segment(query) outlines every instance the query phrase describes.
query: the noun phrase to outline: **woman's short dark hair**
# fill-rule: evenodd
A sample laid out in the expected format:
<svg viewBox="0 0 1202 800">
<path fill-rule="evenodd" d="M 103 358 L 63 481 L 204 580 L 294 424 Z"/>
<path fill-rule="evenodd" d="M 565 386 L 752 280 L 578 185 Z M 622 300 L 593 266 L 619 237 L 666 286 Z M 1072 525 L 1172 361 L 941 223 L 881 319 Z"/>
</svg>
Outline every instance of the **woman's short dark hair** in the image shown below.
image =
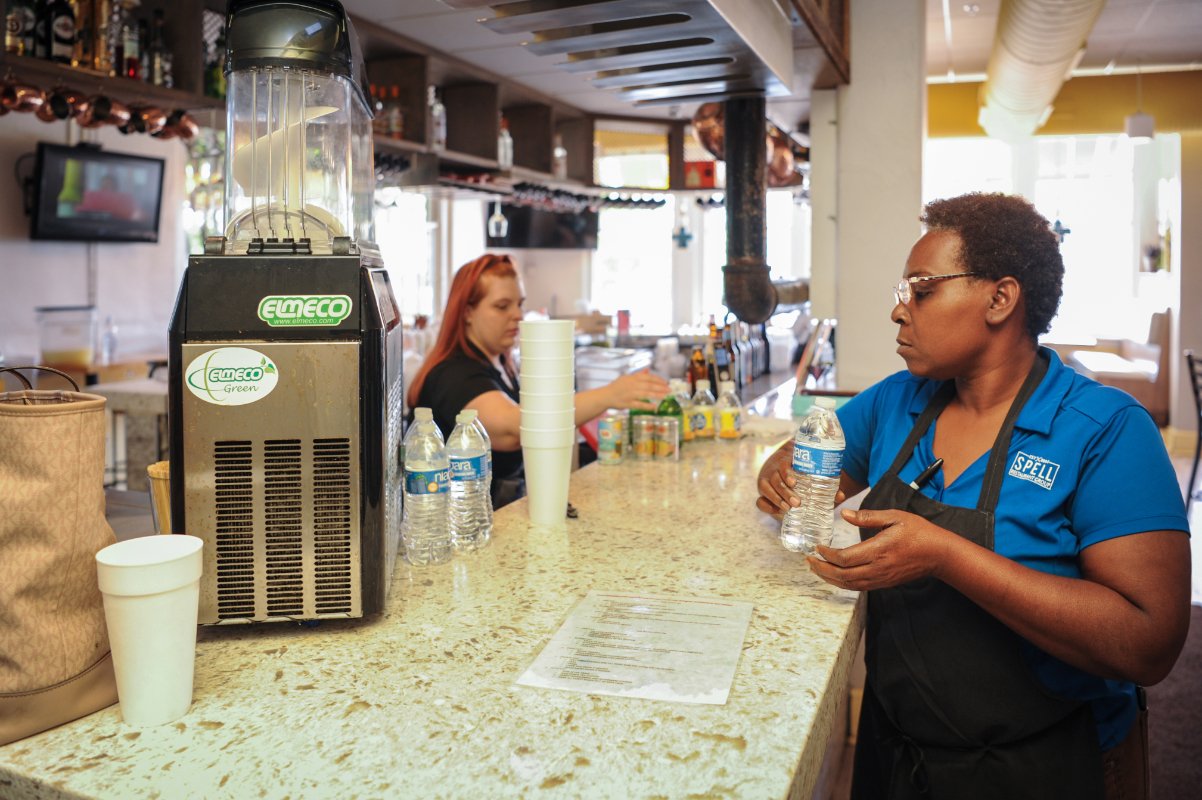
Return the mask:
<svg viewBox="0 0 1202 800">
<path fill-rule="evenodd" d="M 994 280 L 1010 276 L 1017 280 L 1025 297 L 1026 329 L 1033 340 L 1048 330 L 1060 304 L 1064 271 L 1058 238 L 1045 218 L 1025 198 L 998 193 L 970 193 L 961 196 L 933 201 L 926 205 L 921 220 L 930 231 L 947 231 L 956 233 L 961 241 L 959 259 L 966 270 Z"/>
</svg>

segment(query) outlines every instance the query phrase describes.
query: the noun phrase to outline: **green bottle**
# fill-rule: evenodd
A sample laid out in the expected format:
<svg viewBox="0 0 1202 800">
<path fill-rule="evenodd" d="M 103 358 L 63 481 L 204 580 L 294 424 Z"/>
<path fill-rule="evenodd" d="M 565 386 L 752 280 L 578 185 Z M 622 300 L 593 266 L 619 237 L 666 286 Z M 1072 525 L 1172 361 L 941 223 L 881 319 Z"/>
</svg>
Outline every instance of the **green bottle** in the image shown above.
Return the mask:
<svg viewBox="0 0 1202 800">
<path fill-rule="evenodd" d="M 685 421 L 682 407 L 674 392 L 670 391 L 660 402 L 655 413 L 657 416 L 674 418 L 678 420 L 678 445 L 683 444 L 684 438 L 684 427 Z"/>
</svg>

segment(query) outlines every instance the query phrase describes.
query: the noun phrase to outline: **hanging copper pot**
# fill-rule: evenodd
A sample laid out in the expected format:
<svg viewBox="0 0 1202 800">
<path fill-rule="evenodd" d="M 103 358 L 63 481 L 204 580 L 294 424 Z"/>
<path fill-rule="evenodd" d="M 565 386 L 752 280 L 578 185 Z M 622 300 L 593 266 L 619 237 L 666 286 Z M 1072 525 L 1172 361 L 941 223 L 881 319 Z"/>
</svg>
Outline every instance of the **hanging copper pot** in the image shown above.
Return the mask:
<svg viewBox="0 0 1202 800">
<path fill-rule="evenodd" d="M 81 104 L 86 103 L 86 98 L 78 91 L 61 86 L 54 89 L 46 98 L 45 103 L 35 112 L 39 119 L 47 122 L 51 122 L 73 118 L 79 113 Z"/>
<path fill-rule="evenodd" d="M 130 117 L 129 126 L 133 132 L 154 134 L 162 130 L 167 120 L 167 114 L 160 108 L 153 106 L 136 106 L 130 108 Z"/>
<path fill-rule="evenodd" d="M 35 112 L 44 104 L 46 96 L 43 90 L 35 86 L 10 82 L 5 84 L 0 91 L 0 106 L 4 107 L 6 111 L 21 112 Z"/>
<path fill-rule="evenodd" d="M 199 126 L 195 119 L 185 112 L 176 124 L 177 134 L 180 138 L 186 142 L 192 141 L 199 134 Z"/>
<path fill-rule="evenodd" d="M 725 156 L 724 145 L 724 107 L 722 103 L 715 102 L 701 104 L 694 116 L 692 122 L 695 134 L 699 142 L 715 159 L 724 160 Z"/>
<path fill-rule="evenodd" d="M 129 108 L 124 104 L 102 95 L 97 95 L 89 99 L 87 109 L 76 118 L 82 128 L 96 128 L 108 124 L 120 127 L 128 124 L 131 116 Z"/>
</svg>

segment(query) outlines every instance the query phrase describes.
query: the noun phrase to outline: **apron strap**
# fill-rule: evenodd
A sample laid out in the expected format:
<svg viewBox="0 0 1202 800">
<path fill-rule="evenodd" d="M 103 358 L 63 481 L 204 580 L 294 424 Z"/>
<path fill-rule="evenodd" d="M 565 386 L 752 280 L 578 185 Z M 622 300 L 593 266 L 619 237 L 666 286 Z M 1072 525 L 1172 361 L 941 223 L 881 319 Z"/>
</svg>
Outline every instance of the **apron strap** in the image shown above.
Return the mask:
<svg viewBox="0 0 1202 800">
<path fill-rule="evenodd" d="M 914 448 L 928 429 L 931 424 L 947 406 L 955 394 L 954 381 L 946 381 L 938 388 L 918 418 L 896 456 L 886 475 L 896 475 L 910 458 Z"/>
<path fill-rule="evenodd" d="M 1047 355 L 1040 350 L 1022 386 L 1014 399 L 992 448 L 976 509 L 992 514 L 999 499 L 1012 432 L 1018 415 L 1047 372 L 1049 365 Z M 896 476 L 904 465 L 908 462 L 917 443 L 955 395 L 954 381 L 946 381 L 935 392 L 914 425 L 886 474 Z"/>
<path fill-rule="evenodd" d="M 1012 403 L 991 451 L 977 506 L 978 510 L 990 513 L 994 511 L 998 502 L 1005 473 L 1009 447 L 1015 423 L 1020 412 L 1046 374 L 1049 367 L 1049 361 L 1045 353 L 1037 351 L 1035 360 L 1024 383 Z"/>
</svg>

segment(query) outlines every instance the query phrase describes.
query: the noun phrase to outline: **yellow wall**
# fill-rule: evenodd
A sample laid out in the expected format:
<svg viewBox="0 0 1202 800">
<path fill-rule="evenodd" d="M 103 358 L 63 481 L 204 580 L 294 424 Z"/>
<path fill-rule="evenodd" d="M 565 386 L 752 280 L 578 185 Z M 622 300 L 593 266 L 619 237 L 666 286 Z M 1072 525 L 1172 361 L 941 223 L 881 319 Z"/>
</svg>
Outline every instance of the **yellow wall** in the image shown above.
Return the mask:
<svg viewBox="0 0 1202 800">
<path fill-rule="evenodd" d="M 1065 82 L 1053 104 L 1053 113 L 1036 134 L 1053 135 L 1116 133 L 1123 132 L 1125 116 L 1136 111 L 1136 75 L 1080 77 Z M 1156 132 L 1202 131 L 1202 71 L 1143 74 L 1141 78 L 1142 94 L 1141 110 L 1154 116 Z M 985 135 L 977 123 L 979 83 L 928 85 L 928 137 L 964 137 Z"/>
</svg>

